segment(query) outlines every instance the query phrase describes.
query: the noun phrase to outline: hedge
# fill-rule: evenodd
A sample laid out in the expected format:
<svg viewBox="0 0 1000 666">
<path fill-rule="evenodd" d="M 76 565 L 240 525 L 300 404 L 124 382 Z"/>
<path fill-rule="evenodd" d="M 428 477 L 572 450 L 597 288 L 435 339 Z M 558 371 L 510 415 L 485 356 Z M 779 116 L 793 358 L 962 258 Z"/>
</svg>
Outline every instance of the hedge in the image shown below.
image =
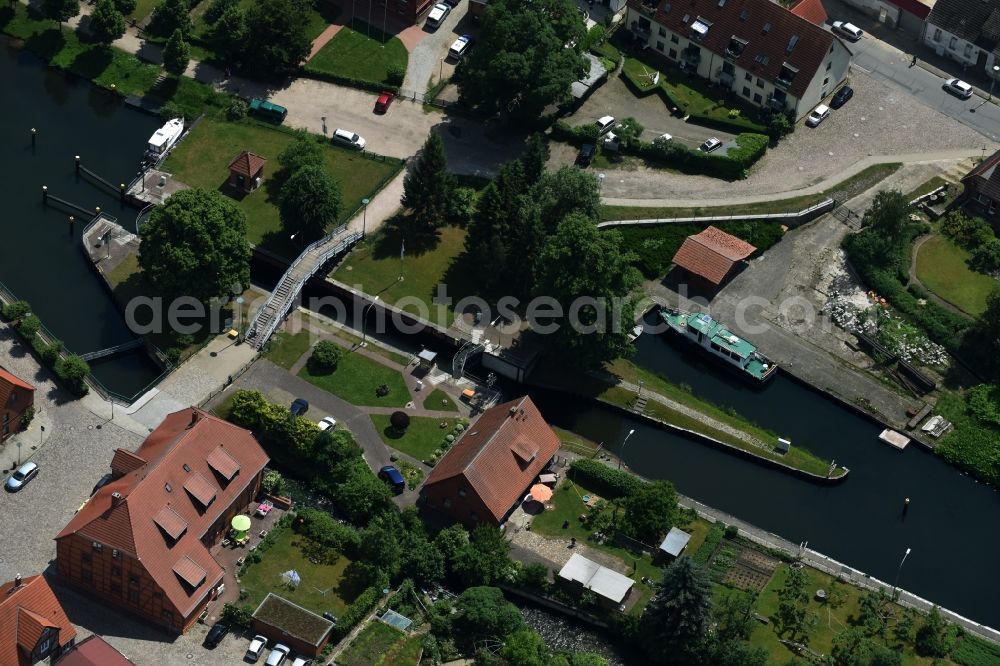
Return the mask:
<svg viewBox="0 0 1000 666">
<path fill-rule="evenodd" d="M 743 132 L 750 132 L 754 133 L 767 131 L 767 128 L 742 116 L 742 115 L 735 118 L 722 118 L 709 115 L 705 113 L 690 113 L 687 119 L 690 122 L 702 126 L 716 129 L 723 131 L 738 133 Z"/>
<path fill-rule="evenodd" d="M 634 78 L 632 72 L 628 66 L 628 59 L 621 71 L 621 75 L 626 84 L 636 95 L 641 97 L 654 93 L 658 93 L 670 112 L 674 114 L 683 113 L 684 107 L 663 85 L 659 84 L 655 85 L 649 84 L 645 84 Z"/>
<path fill-rule="evenodd" d="M 51 344 L 45 342 L 39 334 L 41 323 L 37 316 L 31 314 L 31 306 L 25 301 L 16 301 L 0 307 L 0 314 L 11 323 L 23 340 L 28 343 L 44 364 L 50 368 L 71 393 L 79 397 L 86 396 L 90 390 L 85 380 L 90 374 L 90 365 L 76 354 L 64 354 L 63 343 L 55 338 Z"/>
<path fill-rule="evenodd" d="M 571 468 L 574 480 L 592 490 L 610 499 L 629 496 L 641 489 L 644 484 L 639 478 L 627 472 L 614 469 L 594 460 L 586 459 L 579 459 L 571 463 Z"/>
<path fill-rule="evenodd" d="M 725 535 L 726 525 L 720 521 L 716 521 L 712 526 L 704 541 L 692 558 L 694 562 L 700 565 L 706 565 L 714 552 L 718 544 Z"/>
<path fill-rule="evenodd" d="M 379 83 L 318 70 L 307 65 L 301 69 L 301 74 L 307 78 L 311 78 L 316 80 L 320 80 L 378 93 L 384 91 L 388 91 L 398 94 L 400 89 L 399 85 L 394 85 L 386 83 Z"/>
<path fill-rule="evenodd" d="M 606 41 L 596 45 L 591 45 L 589 49 L 591 53 L 597 56 L 605 58 L 614 62 L 616 67 L 621 61 L 622 57 L 620 51 L 613 45 Z"/>
<path fill-rule="evenodd" d="M 342 639 L 374 609 L 382 597 L 382 587 L 377 584 L 368 588 L 358 596 L 338 620 L 336 625 L 331 632 L 336 642 Z"/>
</svg>

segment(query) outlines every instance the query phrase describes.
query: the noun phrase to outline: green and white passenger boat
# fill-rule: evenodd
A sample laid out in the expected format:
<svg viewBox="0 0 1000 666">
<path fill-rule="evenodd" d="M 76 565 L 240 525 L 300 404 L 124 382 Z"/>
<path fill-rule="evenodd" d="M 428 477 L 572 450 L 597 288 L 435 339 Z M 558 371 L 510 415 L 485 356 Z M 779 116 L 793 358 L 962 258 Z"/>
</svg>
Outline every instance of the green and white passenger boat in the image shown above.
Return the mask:
<svg viewBox="0 0 1000 666">
<path fill-rule="evenodd" d="M 777 365 L 761 354 L 755 345 L 737 336 L 720 323 L 707 314 L 699 312 L 686 312 L 678 309 L 663 307 L 660 311 L 660 317 L 670 328 L 686 341 L 699 347 L 711 356 L 720 360 L 729 367 L 739 371 L 755 382 L 762 383 L 767 381 L 776 373 Z"/>
</svg>

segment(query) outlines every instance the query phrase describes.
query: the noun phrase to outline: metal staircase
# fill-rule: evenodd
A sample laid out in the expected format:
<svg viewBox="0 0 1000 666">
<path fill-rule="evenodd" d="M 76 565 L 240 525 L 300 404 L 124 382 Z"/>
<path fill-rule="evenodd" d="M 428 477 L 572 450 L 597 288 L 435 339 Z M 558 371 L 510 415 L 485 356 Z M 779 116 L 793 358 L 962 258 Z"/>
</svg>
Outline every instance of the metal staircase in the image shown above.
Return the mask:
<svg viewBox="0 0 1000 666">
<path fill-rule="evenodd" d="M 465 365 L 468 359 L 474 355 L 485 350 L 484 345 L 475 340 L 470 340 L 465 342 L 453 358 L 453 379 L 458 380 L 463 379 Z"/>
<path fill-rule="evenodd" d="M 284 317 L 294 304 L 307 280 L 319 271 L 326 262 L 347 250 L 363 236 L 360 231 L 349 232 L 347 225 L 339 227 L 323 238 L 309 245 L 289 267 L 264 305 L 257 311 L 248 328 L 245 340 L 259 349 L 264 346 Z"/>
</svg>

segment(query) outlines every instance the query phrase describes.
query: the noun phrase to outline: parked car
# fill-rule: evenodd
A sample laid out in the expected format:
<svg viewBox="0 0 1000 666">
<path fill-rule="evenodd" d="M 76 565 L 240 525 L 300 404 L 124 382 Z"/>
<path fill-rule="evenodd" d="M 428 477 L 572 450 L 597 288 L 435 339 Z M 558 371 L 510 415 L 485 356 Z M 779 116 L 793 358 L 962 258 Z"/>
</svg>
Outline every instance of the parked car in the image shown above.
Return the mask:
<svg viewBox="0 0 1000 666">
<path fill-rule="evenodd" d="M 672 141 L 673 137 L 670 133 L 665 133 L 656 138 L 654 142 L 658 140 L 663 142 L 667 142 Z"/>
<path fill-rule="evenodd" d="M 213 649 L 218 646 L 225 636 L 229 634 L 230 628 L 228 624 L 222 622 L 218 622 L 210 629 L 203 642 L 203 646 L 210 649 Z"/>
<path fill-rule="evenodd" d="M 252 663 L 256 663 L 267 645 L 267 639 L 260 635 L 255 635 L 249 645 L 243 660 Z"/>
<path fill-rule="evenodd" d="M 293 661 L 291 666 L 311 666 L 312 660 L 302 656 L 297 656 Z"/>
<path fill-rule="evenodd" d="M 335 130 L 332 138 L 333 142 L 347 147 L 359 150 L 363 150 L 366 145 L 365 139 L 352 131 L 339 128 Z"/>
<path fill-rule="evenodd" d="M 611 130 L 616 124 L 616 119 L 612 116 L 609 115 L 599 118 L 595 123 L 598 130 L 598 136 L 601 136 Z"/>
<path fill-rule="evenodd" d="M 254 98 L 249 102 L 249 112 L 254 115 L 266 120 L 277 123 L 281 123 L 287 116 L 287 109 L 280 105 L 275 104 L 265 100 Z"/>
<path fill-rule="evenodd" d="M 290 648 L 280 643 L 276 643 L 272 648 L 265 662 L 265 666 L 281 666 L 290 653 Z"/>
<path fill-rule="evenodd" d="M 448 58 L 456 60 L 460 60 L 465 54 L 471 45 L 472 41 L 472 35 L 464 34 L 454 41 L 449 49 Z"/>
<path fill-rule="evenodd" d="M 808 116 L 805 122 L 806 125 L 813 127 L 817 126 L 830 115 L 830 107 L 821 104 L 816 107 Z"/>
<path fill-rule="evenodd" d="M 396 467 L 389 465 L 381 468 L 378 474 L 379 478 L 388 483 L 396 494 L 402 493 L 405 489 L 405 479 Z"/>
<path fill-rule="evenodd" d="M 971 97 L 973 93 L 971 85 L 957 78 L 950 78 L 945 81 L 943 85 L 944 90 L 962 99 L 967 99 Z"/>
<path fill-rule="evenodd" d="M 595 144 L 589 143 L 584 143 L 581 147 L 576 160 L 576 164 L 583 167 L 589 166 L 593 159 L 596 149 Z"/>
<path fill-rule="evenodd" d="M 719 148 L 722 144 L 721 140 L 715 137 L 711 137 L 704 142 L 698 149 L 704 152 L 710 153 Z"/>
<path fill-rule="evenodd" d="M 26 462 L 13 472 L 7 479 L 5 485 L 5 489 L 10 492 L 16 492 L 20 490 L 36 476 L 39 470 L 38 466 L 33 462 Z"/>
<path fill-rule="evenodd" d="M 444 0 L 447 4 L 453 7 L 455 7 L 459 5 L 461 0 Z"/>
<path fill-rule="evenodd" d="M 845 85 L 836 92 L 831 99 L 830 106 L 834 109 L 838 109 L 853 97 L 854 91 L 850 86 Z"/>
<path fill-rule="evenodd" d="M 308 401 L 302 398 L 295 398 L 291 404 L 289 409 L 292 415 L 297 417 L 305 414 L 309 410 L 309 405 Z"/>
<path fill-rule="evenodd" d="M 382 91 L 377 98 L 374 108 L 374 112 L 380 114 L 385 114 L 394 99 L 395 95 L 391 92 L 387 91 Z"/>
<path fill-rule="evenodd" d="M 427 18 L 426 25 L 430 27 L 437 28 L 446 19 L 452 8 L 447 4 L 443 3 L 439 3 L 434 5 Z"/>
<path fill-rule="evenodd" d="M 335 427 L 337 422 L 333 417 L 328 416 L 321 419 L 318 423 L 319 428 L 321 431 L 325 431 Z"/>
<path fill-rule="evenodd" d="M 861 39 L 864 35 L 863 31 L 856 26 L 848 22 L 840 21 L 833 21 L 832 28 L 833 31 L 850 40 L 855 42 Z"/>
<path fill-rule="evenodd" d="M 323 617 L 328 620 L 335 625 L 337 624 L 337 617 L 329 611 L 323 611 Z"/>
<path fill-rule="evenodd" d="M 95 485 L 92 490 L 90 494 L 92 497 L 99 490 L 113 479 L 112 473 L 108 473 L 103 476 L 99 480 Z"/>
</svg>

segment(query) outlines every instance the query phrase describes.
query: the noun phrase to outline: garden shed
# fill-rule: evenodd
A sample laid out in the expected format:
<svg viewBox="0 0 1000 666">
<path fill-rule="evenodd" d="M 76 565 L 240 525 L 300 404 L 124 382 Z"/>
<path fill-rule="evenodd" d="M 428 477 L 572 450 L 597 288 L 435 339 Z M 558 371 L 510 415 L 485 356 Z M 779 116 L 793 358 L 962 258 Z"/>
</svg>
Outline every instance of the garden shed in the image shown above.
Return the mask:
<svg viewBox="0 0 1000 666">
<path fill-rule="evenodd" d="M 313 657 L 317 656 L 325 647 L 334 623 L 282 597 L 269 593 L 253 613 L 253 631 L 266 637 L 270 640 L 280 642 L 292 648 L 293 651 Z"/>
<path fill-rule="evenodd" d="M 267 160 L 260 155 L 244 150 L 229 163 L 229 186 L 240 192 L 249 193 L 259 187 L 263 179 L 264 170 Z"/>
</svg>

